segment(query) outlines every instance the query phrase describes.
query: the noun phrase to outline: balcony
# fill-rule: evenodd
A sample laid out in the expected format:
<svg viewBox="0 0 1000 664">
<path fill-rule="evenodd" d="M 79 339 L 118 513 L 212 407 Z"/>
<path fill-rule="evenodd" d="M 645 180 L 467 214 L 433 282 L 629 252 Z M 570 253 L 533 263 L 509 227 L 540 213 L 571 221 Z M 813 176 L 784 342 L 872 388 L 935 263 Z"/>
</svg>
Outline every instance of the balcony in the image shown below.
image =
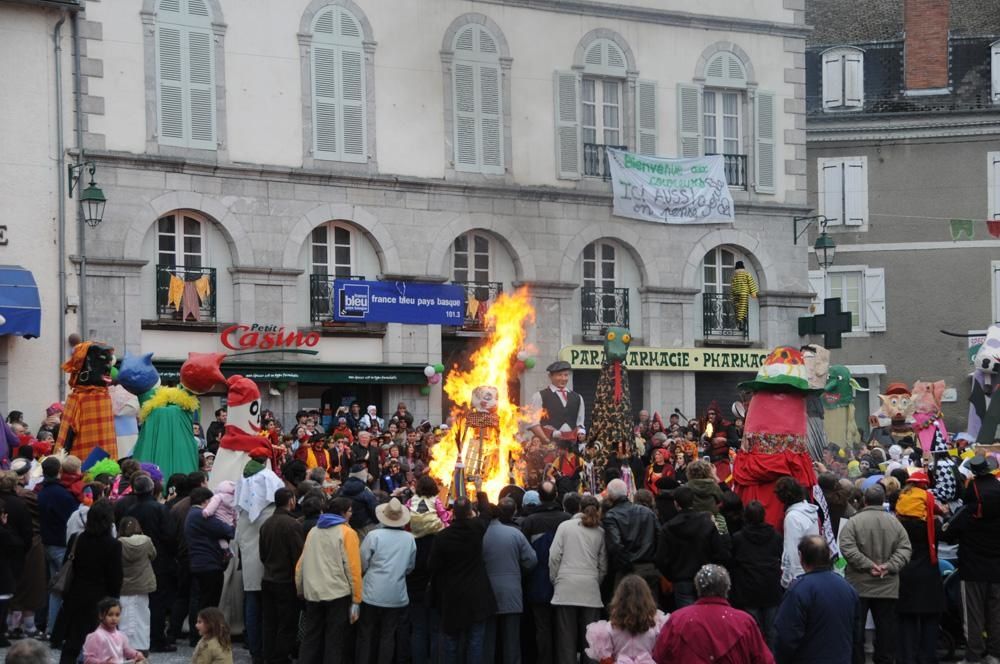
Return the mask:
<svg viewBox="0 0 1000 664">
<path fill-rule="evenodd" d="M 749 316 L 740 323 L 737 319 L 736 312 L 731 296 L 727 294 L 711 293 L 703 293 L 703 335 L 705 339 L 714 338 L 721 338 L 736 341 L 747 341 L 749 337 Z"/>
<path fill-rule="evenodd" d="M 607 154 L 606 150 L 609 148 L 614 149 L 627 150 L 627 146 L 610 146 L 599 144 L 583 143 L 583 175 L 591 177 L 599 177 L 606 181 L 611 177 Z"/>
<path fill-rule="evenodd" d="M 455 281 L 454 285 L 462 287 L 465 291 L 466 301 L 466 309 L 461 330 L 477 332 L 485 330 L 485 313 L 503 291 L 503 286 L 501 282 L 461 282 Z"/>
<path fill-rule="evenodd" d="M 721 154 L 724 158 L 724 164 L 725 174 L 728 185 L 732 188 L 747 190 L 747 155 L 733 154 Z M 706 154 L 706 156 L 715 156 L 712 154 Z"/>
<path fill-rule="evenodd" d="M 313 324 L 328 327 L 338 327 L 358 325 L 354 323 L 338 322 L 334 320 L 333 301 L 333 287 L 335 279 L 365 280 L 364 276 L 353 275 L 345 276 L 334 276 L 322 274 L 310 274 L 310 317 Z"/>
<path fill-rule="evenodd" d="M 601 336 L 606 328 L 613 326 L 620 327 L 629 327 L 629 293 L 627 288 L 609 288 L 583 287 L 581 291 L 582 317 L 582 330 L 585 337 Z"/>
<path fill-rule="evenodd" d="M 162 323 L 217 323 L 216 293 L 217 285 L 215 268 L 185 267 L 157 264 L 156 269 L 156 297 L 158 321 Z"/>
</svg>

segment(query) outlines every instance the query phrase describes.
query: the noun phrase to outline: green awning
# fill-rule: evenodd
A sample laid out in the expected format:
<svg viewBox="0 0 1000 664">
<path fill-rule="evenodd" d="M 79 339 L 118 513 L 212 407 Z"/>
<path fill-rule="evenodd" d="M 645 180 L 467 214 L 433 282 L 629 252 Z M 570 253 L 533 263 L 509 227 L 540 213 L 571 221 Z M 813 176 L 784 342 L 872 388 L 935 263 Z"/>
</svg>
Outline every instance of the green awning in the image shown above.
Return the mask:
<svg viewBox="0 0 1000 664">
<path fill-rule="evenodd" d="M 267 382 L 293 382 L 317 384 L 425 384 L 427 380 L 423 373 L 424 365 L 361 365 L 241 362 L 226 360 L 222 365 L 222 373 L 228 377 L 232 375 L 239 374 L 256 381 Z M 154 360 L 154 365 L 159 372 L 162 380 L 172 382 L 178 380 L 181 360 Z"/>
</svg>

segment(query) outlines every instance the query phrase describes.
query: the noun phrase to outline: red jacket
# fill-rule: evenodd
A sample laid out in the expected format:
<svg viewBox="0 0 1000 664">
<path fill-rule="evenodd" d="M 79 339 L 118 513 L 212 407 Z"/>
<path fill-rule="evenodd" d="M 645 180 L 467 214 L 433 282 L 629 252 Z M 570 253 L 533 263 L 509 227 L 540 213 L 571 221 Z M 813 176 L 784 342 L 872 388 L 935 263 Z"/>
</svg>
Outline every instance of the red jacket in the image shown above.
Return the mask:
<svg viewBox="0 0 1000 664">
<path fill-rule="evenodd" d="M 774 659 L 764 640 L 756 623 L 749 614 L 731 607 L 725 599 L 713 597 L 699 599 L 694 605 L 679 609 L 672 614 L 657 639 L 652 655 L 656 664 L 774 664 Z"/>
</svg>

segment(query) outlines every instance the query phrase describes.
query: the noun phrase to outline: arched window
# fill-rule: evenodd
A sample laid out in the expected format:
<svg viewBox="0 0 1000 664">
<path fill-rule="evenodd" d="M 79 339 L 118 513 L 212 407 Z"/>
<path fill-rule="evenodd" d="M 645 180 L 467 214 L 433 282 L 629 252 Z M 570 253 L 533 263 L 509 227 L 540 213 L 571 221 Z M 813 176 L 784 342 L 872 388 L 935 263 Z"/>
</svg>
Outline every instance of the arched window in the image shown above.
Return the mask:
<svg viewBox="0 0 1000 664">
<path fill-rule="evenodd" d="M 156 36 L 157 122 L 159 144 L 211 150 L 216 150 L 216 107 L 214 46 L 211 11 L 206 0 L 158 0 L 155 28 Z"/>
<path fill-rule="evenodd" d="M 736 261 L 743 258 L 731 249 L 720 246 L 709 251 L 704 258 L 703 277 L 704 293 L 725 295 L 728 299 Z"/>
<path fill-rule="evenodd" d="M 859 109 L 863 107 L 864 95 L 864 78 L 863 53 L 860 49 L 849 47 L 828 49 L 822 55 L 822 73 L 823 105 L 824 109 Z"/>
<path fill-rule="evenodd" d="M 492 174 L 504 174 L 503 91 L 499 45 L 496 37 L 481 24 L 469 24 L 457 33 L 453 42 L 454 60 L 452 71 L 454 122 L 454 164 L 456 170 Z"/>
<path fill-rule="evenodd" d="M 453 281 L 458 282 L 484 284 L 492 280 L 491 242 L 489 237 L 483 233 L 469 232 L 456 237 L 453 246 Z"/>
<path fill-rule="evenodd" d="M 208 322 L 216 320 L 217 269 L 207 261 L 208 220 L 190 210 L 177 210 L 161 216 L 157 221 L 155 231 L 157 317 L 161 320 L 185 322 Z"/>
<path fill-rule="evenodd" d="M 628 326 L 629 313 L 628 288 L 618 287 L 620 272 L 615 244 L 602 240 L 593 242 L 585 247 L 583 253 L 583 286 L 581 294 L 583 329 L 584 336 L 600 335 L 607 326 Z"/>
<path fill-rule="evenodd" d="M 343 278 L 347 278 L 355 275 L 355 233 L 349 226 L 341 222 L 333 221 L 317 227 L 313 230 L 311 237 L 310 270 L 311 274 Z"/>
<path fill-rule="evenodd" d="M 703 334 L 705 338 L 716 337 L 728 338 L 741 337 L 745 339 L 750 337 L 749 312 L 753 307 L 749 305 L 738 308 L 732 296 L 732 284 L 737 263 L 742 261 L 745 269 L 752 274 L 752 267 L 742 254 L 730 247 L 718 246 L 706 253 L 703 260 L 703 281 L 702 304 Z"/>
<path fill-rule="evenodd" d="M 340 6 L 331 6 L 317 13 L 312 26 L 311 63 L 313 127 L 313 155 L 318 159 L 357 162 L 367 161 L 366 128 L 367 116 L 366 107 L 364 38 L 361 23 L 352 13 Z"/>
</svg>

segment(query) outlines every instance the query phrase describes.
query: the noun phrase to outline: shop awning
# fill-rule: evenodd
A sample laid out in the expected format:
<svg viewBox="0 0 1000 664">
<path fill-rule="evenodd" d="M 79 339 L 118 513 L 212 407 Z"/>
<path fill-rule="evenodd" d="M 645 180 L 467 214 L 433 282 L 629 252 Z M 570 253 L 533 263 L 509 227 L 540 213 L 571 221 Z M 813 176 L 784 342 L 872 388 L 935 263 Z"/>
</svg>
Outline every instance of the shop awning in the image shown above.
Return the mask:
<svg viewBox="0 0 1000 664">
<path fill-rule="evenodd" d="M 425 384 L 427 379 L 423 373 L 424 365 L 357 365 L 292 363 L 274 362 L 268 363 L 225 360 L 222 365 L 222 373 L 228 377 L 235 374 L 239 374 L 258 382 L 292 382 L 318 384 Z M 160 373 L 162 380 L 172 382 L 178 379 L 181 360 L 158 360 L 154 358 L 154 365 Z"/>
<path fill-rule="evenodd" d="M 31 271 L 16 265 L 0 265 L 0 335 L 22 336 L 28 338 L 40 336 L 41 308 L 37 286 Z"/>
</svg>

